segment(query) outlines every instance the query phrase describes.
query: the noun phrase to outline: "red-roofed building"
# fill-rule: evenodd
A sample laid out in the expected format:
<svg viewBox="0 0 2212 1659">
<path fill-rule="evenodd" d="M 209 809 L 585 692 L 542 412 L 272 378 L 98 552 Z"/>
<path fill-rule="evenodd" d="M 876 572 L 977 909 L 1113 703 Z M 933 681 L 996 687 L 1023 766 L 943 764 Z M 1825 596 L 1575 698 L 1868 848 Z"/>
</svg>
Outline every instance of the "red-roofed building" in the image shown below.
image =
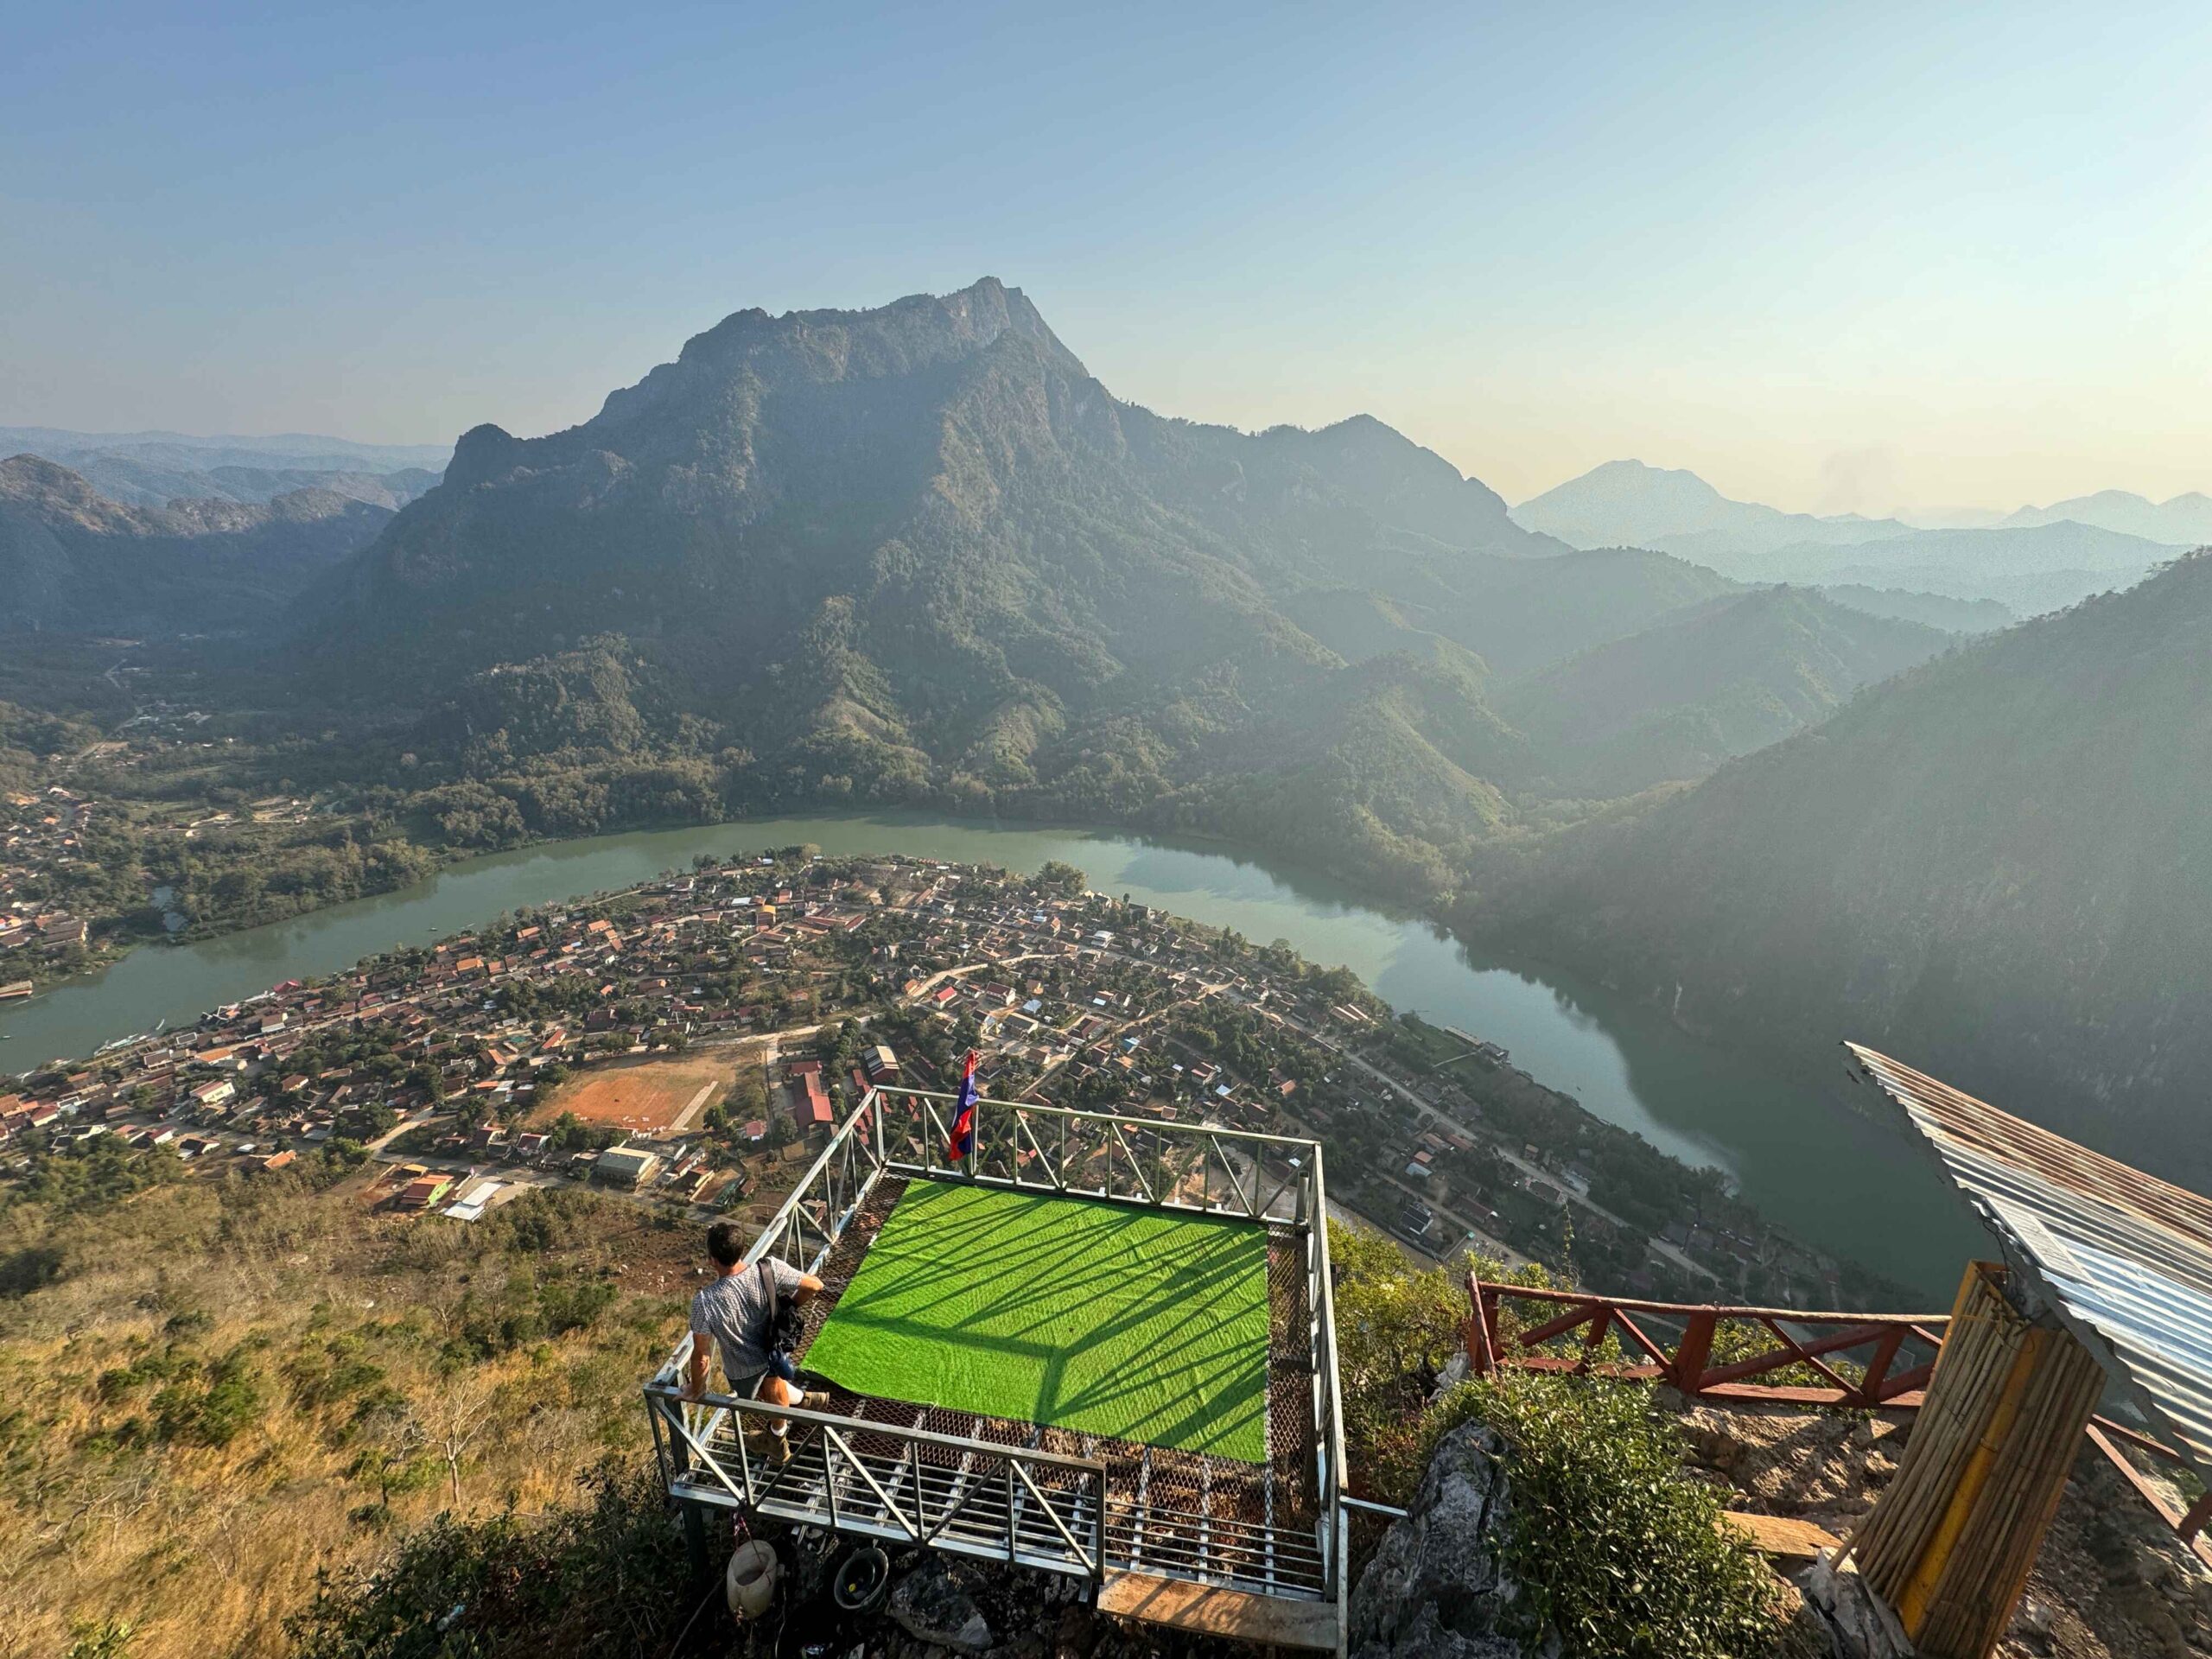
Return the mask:
<svg viewBox="0 0 2212 1659">
<path fill-rule="evenodd" d="M 826 1128 L 834 1126 L 835 1117 L 833 1107 L 823 1084 L 818 1065 L 804 1077 L 804 1091 L 797 1116 L 802 1128 Z"/>
</svg>

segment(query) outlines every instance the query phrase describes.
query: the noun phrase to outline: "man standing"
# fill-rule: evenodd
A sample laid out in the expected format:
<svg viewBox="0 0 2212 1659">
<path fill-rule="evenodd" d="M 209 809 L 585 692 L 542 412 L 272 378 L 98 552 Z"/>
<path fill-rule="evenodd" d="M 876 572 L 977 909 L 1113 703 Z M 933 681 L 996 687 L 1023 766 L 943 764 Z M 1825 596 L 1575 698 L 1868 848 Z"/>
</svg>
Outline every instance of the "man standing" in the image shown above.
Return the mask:
<svg viewBox="0 0 2212 1659">
<path fill-rule="evenodd" d="M 829 1402 L 826 1394 L 804 1392 L 798 1384 L 796 1365 L 768 1346 L 779 1301 L 800 1306 L 823 1290 L 821 1281 L 772 1256 L 748 1268 L 743 1262 L 743 1232 L 734 1221 L 715 1222 L 707 1233 L 708 1249 L 719 1276 L 694 1297 L 690 1322 L 692 1341 L 684 1395 L 697 1402 L 707 1390 L 709 1345 L 718 1346 L 731 1394 L 787 1407 L 821 1410 Z M 787 1425 L 779 1420 L 773 1425 L 779 1454 L 789 1455 L 783 1436 Z"/>
</svg>

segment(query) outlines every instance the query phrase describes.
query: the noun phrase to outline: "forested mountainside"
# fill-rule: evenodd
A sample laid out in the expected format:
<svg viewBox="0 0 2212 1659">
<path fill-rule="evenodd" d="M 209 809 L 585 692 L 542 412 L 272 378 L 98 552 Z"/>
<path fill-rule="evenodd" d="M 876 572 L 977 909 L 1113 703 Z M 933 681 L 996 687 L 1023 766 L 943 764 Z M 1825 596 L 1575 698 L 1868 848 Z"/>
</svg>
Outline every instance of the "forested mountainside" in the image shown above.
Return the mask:
<svg viewBox="0 0 2212 1659">
<path fill-rule="evenodd" d="M 1892 588 L 1845 583 L 1824 586 L 1820 590 L 1826 598 L 1872 615 L 1916 622 L 1950 632 L 1972 635 L 1998 631 L 2019 620 L 2009 607 L 1994 601 L 1961 600 Z"/>
<path fill-rule="evenodd" d="M 1776 587 L 1708 601 L 1516 682 L 1497 697 L 1498 710 L 1527 737 L 1554 792 L 1601 798 L 1627 795 L 1662 782 L 1704 777 L 1723 761 L 1774 742 L 1827 716 L 1861 687 L 1922 663 L 1950 645 L 1951 635 L 1913 622 L 1877 618 L 1802 589 Z"/>
<path fill-rule="evenodd" d="M 1494 492 L 1371 418 L 1252 435 L 1166 418 L 1112 397 L 1016 290 L 988 281 L 866 312 L 736 313 L 577 428 L 532 441 L 481 427 L 462 437 L 444 480 L 302 602 L 289 659 L 302 687 L 324 696 L 411 700 L 419 774 L 487 784 L 507 803 L 470 809 L 543 834 L 592 822 L 591 757 L 651 755 L 684 766 L 673 786 L 758 806 L 829 798 L 1091 815 L 1190 829 L 1268 825 L 1267 839 L 1422 895 L 1449 889 L 1473 849 L 1515 822 L 1513 791 L 1541 783 L 1526 739 L 1491 707 L 1489 685 L 1637 632 L 1736 586 L 1683 561 L 1633 550 L 1579 554 L 1515 525 Z"/>
<path fill-rule="evenodd" d="M 65 629 L 87 632 L 236 632 L 272 625 L 283 607 L 338 561 L 369 544 L 393 516 L 389 510 L 324 489 L 298 489 L 255 505 L 228 500 L 182 500 L 159 510 L 124 505 L 99 493 L 86 479 L 55 463 L 27 454 L 0 461 L 0 631 Z"/>
<path fill-rule="evenodd" d="M 1307 632 L 1351 661 L 1403 649 L 1423 650 L 1429 638 L 1444 638 L 1480 656 L 1491 671 L 1504 678 L 1522 675 L 1600 644 L 1634 633 L 1687 607 L 1742 588 L 1702 566 L 1640 550 L 1619 548 L 1560 553 L 1538 559 L 1465 556 L 1443 566 L 1415 558 L 1378 556 L 1365 569 L 1366 585 L 1358 588 L 1308 588 L 1283 599 L 1281 607 Z"/>
<path fill-rule="evenodd" d="M 1165 419 L 1114 399 L 1057 340 L 1020 293 L 988 281 L 944 299 L 919 296 L 869 313 L 735 314 L 577 429 L 528 442 L 483 427 L 463 436 L 444 486 L 415 505 L 324 595 L 330 629 L 366 623 L 387 647 L 435 664 L 443 679 L 611 630 L 672 664 L 701 661 L 702 704 L 752 688 L 841 601 L 848 641 L 940 742 L 961 743 L 1008 702 L 1084 702 L 1135 691 L 1139 676 L 1283 672 L 1318 653 L 1270 610 L 1270 594 L 1344 582 L 1384 551 L 1441 563 L 1470 549 L 1524 556 L 1558 550 L 1513 525 L 1495 494 L 1381 424 L 1358 418 L 1316 433 L 1285 429 L 1255 435 Z M 851 662 L 844 690 L 860 708 L 877 700 Z"/>
<path fill-rule="evenodd" d="M 1166 419 L 1110 397 L 1016 291 L 988 280 L 949 297 L 917 296 L 868 313 L 735 314 L 573 430 L 526 442 L 485 427 L 464 435 L 443 481 L 314 595 L 294 657 L 303 685 L 346 696 L 410 688 L 433 730 L 458 739 L 467 776 L 532 765 L 635 717 L 641 737 L 674 754 L 713 757 L 736 798 L 904 799 L 1174 819 L 1179 795 L 1241 764 L 1239 742 L 1291 706 L 1313 709 L 1331 730 L 1382 731 L 1420 778 L 1338 772 L 1346 861 L 1389 856 L 1402 785 L 1437 827 L 1491 810 L 1452 736 L 1469 674 L 1409 661 L 1357 672 L 1275 607 L 1279 595 L 1358 580 L 1385 558 L 1447 594 L 1462 592 L 1461 560 L 1535 557 L 1560 549 L 1512 525 L 1496 494 L 1373 420 L 1250 435 Z M 511 692 L 552 680 L 588 704 L 609 688 L 633 711 L 550 724 Z M 1325 730 L 1281 760 L 1286 772 L 1326 759 L 1338 745 Z M 1432 855 L 1423 887 L 1446 881 Z"/>
<path fill-rule="evenodd" d="M 1632 822 L 1586 825 L 1491 887 L 1478 918 L 1672 1006 L 1687 1024 L 1799 1045 L 1851 1036 L 1876 1045 L 2024 1115 L 2139 1161 L 2152 1146 L 2177 1179 L 2212 1184 L 2202 1082 L 2212 1071 L 2212 984 L 2204 970 L 2212 905 L 2212 556 L 2195 556 L 2139 587 L 1967 645 L 1860 696 L 1814 729 L 1726 766 L 1702 784 Z"/>
</svg>

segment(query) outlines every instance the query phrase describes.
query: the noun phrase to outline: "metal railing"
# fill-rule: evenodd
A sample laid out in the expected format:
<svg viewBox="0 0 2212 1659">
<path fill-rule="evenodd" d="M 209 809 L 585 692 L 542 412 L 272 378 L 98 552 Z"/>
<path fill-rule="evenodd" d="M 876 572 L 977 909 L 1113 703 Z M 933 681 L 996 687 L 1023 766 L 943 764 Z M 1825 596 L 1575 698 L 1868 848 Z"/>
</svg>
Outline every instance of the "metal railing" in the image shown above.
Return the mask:
<svg viewBox="0 0 2212 1659">
<path fill-rule="evenodd" d="M 1318 1146 L 1310 1141 L 1174 1121 L 1086 1112 L 1039 1104 L 982 1099 L 976 1106 L 970 1156 L 957 1162 L 950 1156 L 955 1097 L 944 1092 L 879 1087 L 855 1118 L 868 1112 L 874 1154 L 885 1166 L 899 1173 L 1197 1213 L 1301 1224 L 1319 1212 L 1313 1206 L 1319 1179 Z"/>
<path fill-rule="evenodd" d="M 1333 1311 L 1333 1277 L 1330 1258 L 1321 1147 L 1315 1142 L 1313 1152 L 1313 1223 L 1306 1229 L 1312 1350 L 1314 1376 L 1317 1473 L 1320 1498 L 1319 1525 L 1325 1581 L 1335 1601 L 1340 1647 L 1348 1630 L 1348 1600 L 1351 1574 L 1347 1568 L 1350 1544 L 1349 1522 L 1343 1504 L 1345 1461 Z"/>
<path fill-rule="evenodd" d="M 1265 1471 L 1266 1518 L 1242 1517 L 1204 1502 L 1193 1511 L 1160 1498 L 1144 1479 L 1109 1479 L 1106 1461 L 712 1393 L 690 1402 L 682 1389 L 692 1339 L 687 1336 L 644 1390 L 663 1475 L 672 1497 L 1095 1579 L 1117 1567 L 1334 1604 L 1341 1619 L 1344 1594 L 1343 1451 L 1321 1153 L 1313 1141 L 1209 1126 L 988 1099 L 977 1102 L 970 1156 L 950 1159 L 952 1095 L 920 1090 L 873 1088 L 839 1128 L 747 1251 L 747 1267 L 770 1257 L 817 1274 L 883 1179 L 957 1181 L 1227 1218 L 1291 1230 L 1301 1245 L 1314 1452 L 1312 1523 L 1277 1522 L 1273 1468 Z M 770 1456 L 779 1424 L 791 1450 L 787 1461 Z"/>
<path fill-rule="evenodd" d="M 1088 1578 L 1105 1573 L 1105 1471 L 1101 1462 L 714 1394 L 692 1401 L 678 1388 L 658 1380 L 645 1389 L 657 1451 L 670 1491 L 678 1497 L 874 1537 Z"/>
</svg>

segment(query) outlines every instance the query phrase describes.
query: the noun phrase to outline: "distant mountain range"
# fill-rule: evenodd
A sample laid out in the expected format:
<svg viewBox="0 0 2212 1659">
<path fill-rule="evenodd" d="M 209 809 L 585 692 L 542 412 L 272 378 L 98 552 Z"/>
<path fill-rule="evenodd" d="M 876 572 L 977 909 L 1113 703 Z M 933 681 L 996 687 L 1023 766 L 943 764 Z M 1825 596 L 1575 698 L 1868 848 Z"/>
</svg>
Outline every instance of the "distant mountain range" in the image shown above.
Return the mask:
<svg viewBox="0 0 2212 1659">
<path fill-rule="evenodd" d="M 1515 522 L 1580 547 L 1630 545 L 1671 552 L 1739 580 L 1907 590 L 1955 600 L 1994 601 L 2023 616 L 2063 607 L 2092 594 L 2130 586 L 2181 550 L 2212 537 L 2212 499 L 2183 496 L 2160 506 L 2120 492 L 2016 512 L 1997 525 L 1964 530 L 1917 530 L 1894 518 L 1818 518 L 1729 499 L 1694 474 L 1623 461 L 1607 463 L 1514 508 Z"/>
<path fill-rule="evenodd" d="M 1742 579 L 1814 582 L 1834 588 L 1867 585 L 1967 601 L 1992 601 L 2025 618 L 2063 608 L 2091 595 L 2129 588 L 2187 549 L 2158 545 L 2121 533 L 2065 520 L 2037 526 L 1925 531 L 1846 547 L 1785 546 L 1759 556 L 1720 561 L 1722 568 Z"/>
<path fill-rule="evenodd" d="M 1483 919 L 1671 1008 L 1691 1027 L 1769 1036 L 1797 1049 L 1847 1036 L 1868 1040 L 2011 1109 L 2139 1160 L 2155 1146 L 2164 1170 L 2208 1191 L 2212 1160 L 2202 1095 L 2212 1066 L 2212 555 L 2185 558 L 2135 588 L 1987 637 L 1865 692 L 1814 728 L 1724 766 L 1695 788 L 1637 819 L 1584 825 L 1491 886 Z"/>
<path fill-rule="evenodd" d="M 0 461 L 0 633 L 36 628 L 105 632 L 265 632 L 276 624 L 285 604 L 338 561 L 367 546 L 391 519 L 391 511 L 323 489 L 296 489 L 262 504 L 197 499 L 160 510 L 126 505 L 108 499 L 79 474 L 28 454 Z"/>
<path fill-rule="evenodd" d="M 2043 508 L 2022 507 L 2000 521 L 2005 527 L 2028 527 L 2069 521 L 2157 543 L 2192 548 L 2212 543 L 2212 497 L 2192 492 L 2156 505 L 2140 495 L 2121 491 L 2107 491 L 2064 500 Z"/>
<path fill-rule="evenodd" d="M 308 434 L 266 437 L 205 437 L 163 431 L 102 435 L 36 427 L 0 427 L 0 457 L 25 452 L 56 463 L 84 476 L 110 499 L 124 505 L 162 507 L 176 499 L 214 499 L 261 504 L 296 489 L 320 488 L 390 509 L 404 505 L 435 484 L 450 452 L 448 447 L 372 445 Z"/>
<path fill-rule="evenodd" d="M 1847 545 L 1911 533 L 1910 527 L 1894 519 L 1871 520 L 1851 515 L 1827 519 L 1730 499 L 1691 471 L 1653 467 L 1634 459 L 1608 462 L 1513 508 L 1515 522 L 1578 547 L 1634 546 L 1668 551 L 1703 563 L 1733 556 L 1757 555 L 1789 545 Z"/>
</svg>

